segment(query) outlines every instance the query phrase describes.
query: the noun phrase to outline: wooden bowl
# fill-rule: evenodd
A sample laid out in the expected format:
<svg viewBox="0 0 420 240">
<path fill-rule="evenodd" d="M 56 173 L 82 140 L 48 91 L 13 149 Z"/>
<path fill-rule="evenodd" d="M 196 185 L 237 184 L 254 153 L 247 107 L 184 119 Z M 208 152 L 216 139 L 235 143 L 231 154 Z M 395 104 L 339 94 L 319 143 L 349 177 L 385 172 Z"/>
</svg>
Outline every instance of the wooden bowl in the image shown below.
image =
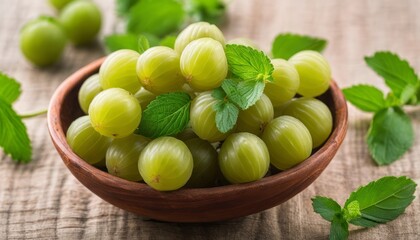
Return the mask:
<svg viewBox="0 0 420 240">
<path fill-rule="evenodd" d="M 253 214 L 280 204 L 291 198 L 311 184 L 323 171 L 335 155 L 345 136 L 347 128 L 347 108 L 345 99 L 334 81 L 332 81 L 329 89 L 321 98 L 329 107 L 333 116 L 333 131 L 327 141 L 315 153 L 302 163 L 290 169 L 264 178 L 255 182 L 200 189 L 182 189 L 170 192 L 159 192 L 142 183 L 132 182 L 118 178 L 88 164 L 74 153 L 66 142 L 65 134 L 72 121 L 83 114 L 79 106 L 77 98 L 79 88 L 85 79 L 97 72 L 104 59 L 102 58 L 84 67 L 66 79 L 57 89 L 51 100 L 48 113 L 48 127 L 51 138 L 57 150 L 68 169 L 80 182 L 94 193 L 106 201 L 118 207 L 137 214 L 157 220 L 175 222 L 207 222 L 224 220 Z"/>
</svg>

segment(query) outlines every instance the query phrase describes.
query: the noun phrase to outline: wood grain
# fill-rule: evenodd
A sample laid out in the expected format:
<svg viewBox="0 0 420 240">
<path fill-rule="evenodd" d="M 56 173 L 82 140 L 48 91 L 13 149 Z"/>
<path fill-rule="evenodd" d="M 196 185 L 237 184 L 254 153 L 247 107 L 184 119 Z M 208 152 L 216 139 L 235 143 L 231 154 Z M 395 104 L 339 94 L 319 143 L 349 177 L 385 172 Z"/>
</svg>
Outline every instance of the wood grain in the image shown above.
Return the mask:
<svg viewBox="0 0 420 240">
<path fill-rule="evenodd" d="M 76 180 L 66 168 L 60 159 L 49 139 L 45 116 L 25 121 L 34 147 L 33 161 L 26 165 L 17 165 L 0 152 L 0 239 L 123 239 L 132 238 L 155 239 L 327 239 L 329 224 L 312 211 L 310 198 L 316 195 L 330 196 L 343 204 L 349 193 L 361 185 L 385 175 L 407 175 L 420 184 L 420 148 L 414 147 L 398 161 L 389 166 L 377 167 L 369 156 L 364 138 L 369 125 L 370 114 L 363 113 L 349 105 L 349 128 L 345 141 L 334 159 L 325 171 L 312 185 L 292 199 L 274 208 L 246 217 L 229 221 L 204 224 L 176 224 L 151 221 L 112 206 L 94 195 Z M 330 41 L 325 53 L 331 64 L 334 78 L 342 88 L 357 83 L 371 83 L 385 90 L 384 82 L 363 63 L 363 57 L 379 50 L 391 50 L 398 53 L 412 64 L 415 69 L 420 70 L 420 17 L 418 13 L 420 2 L 416 0 L 349 1 L 337 0 L 314 1 L 308 0 L 233 0 L 230 5 L 226 23 L 223 29 L 228 39 L 241 36 L 253 38 L 263 50 L 269 50 L 273 38 L 278 33 L 287 31 L 324 37 Z M 54 14 L 46 1 L 17 0 L 13 1 L 0 1 L 0 69 L 22 82 L 23 94 L 14 107 L 21 113 L 46 107 L 53 92 L 62 81 L 76 70 L 103 55 L 101 47 L 83 48 L 68 47 L 60 63 L 50 69 L 36 69 L 26 62 L 19 51 L 18 30 L 25 22 L 41 14 Z M 396 221 L 370 229 L 351 227 L 350 239 L 420 239 L 420 196 L 417 190 L 415 202 Z M 96 0 L 104 13 L 105 21 L 102 35 L 108 34 L 120 28 L 115 24 L 114 0 Z M 420 110 L 416 108 L 411 110 L 414 128 L 420 130 Z M 415 146 L 420 146 L 420 134 L 416 133 Z"/>
</svg>

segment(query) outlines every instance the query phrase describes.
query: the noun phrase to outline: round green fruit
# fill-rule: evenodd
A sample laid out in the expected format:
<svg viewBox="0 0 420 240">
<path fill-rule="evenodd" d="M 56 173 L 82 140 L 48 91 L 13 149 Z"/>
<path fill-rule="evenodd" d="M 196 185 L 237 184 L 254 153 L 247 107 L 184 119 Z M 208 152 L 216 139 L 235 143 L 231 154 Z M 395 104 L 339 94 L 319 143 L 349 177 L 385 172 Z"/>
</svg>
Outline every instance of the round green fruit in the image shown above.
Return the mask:
<svg viewBox="0 0 420 240">
<path fill-rule="evenodd" d="M 100 30 L 102 22 L 101 13 L 97 5 L 90 1 L 82 0 L 78 0 L 70 3 L 65 6 L 60 13 L 59 20 L 65 31 L 70 41 L 77 45 L 81 45 L 89 43 L 93 41 L 96 37 Z"/>
<path fill-rule="evenodd" d="M 291 99 L 295 96 L 300 85 L 299 75 L 294 65 L 285 60 L 281 59 L 272 59 L 271 62 L 274 68 L 272 75 L 273 79 L 272 81 L 267 81 L 265 87 L 264 92 L 270 99 L 274 107 L 278 107 Z"/>
<path fill-rule="evenodd" d="M 75 0 L 49 0 L 49 3 L 55 8 L 59 11 L 62 9 L 68 4 L 73 1 Z"/>
<path fill-rule="evenodd" d="M 262 134 L 265 127 L 273 118 L 274 113 L 273 106 L 270 100 L 267 96 L 263 94 L 259 100 L 252 106 L 247 109 L 240 112 L 237 120 L 236 127 L 236 132 L 247 132 L 252 133 L 258 136 Z"/>
<path fill-rule="evenodd" d="M 332 115 L 327 105 L 321 101 L 314 98 L 302 97 L 290 102 L 287 106 L 283 111 L 282 115 L 288 115 L 296 118 L 300 120 L 307 128 L 312 136 L 313 148 L 315 148 L 323 144 L 330 134 L 332 130 L 333 122 Z"/>
<path fill-rule="evenodd" d="M 82 116 L 72 122 L 67 131 L 66 136 L 67 142 L 72 150 L 81 158 L 90 164 L 95 164 L 101 162 L 105 157 L 108 148 L 112 140 L 113 139 L 103 136 L 95 131 L 91 124 L 89 116 Z"/>
<path fill-rule="evenodd" d="M 20 48 L 25 58 L 37 66 L 44 67 L 52 64 L 58 61 L 61 56 L 67 41 L 66 36 L 62 28 L 54 18 L 43 16 L 27 23 L 20 31 Z"/>
<path fill-rule="evenodd" d="M 118 88 L 105 89 L 97 95 L 92 101 L 89 108 L 89 114 L 92 125 L 96 131 L 105 136 L 116 138 L 122 138 L 128 136 L 134 132 L 139 125 L 142 115 L 141 106 L 136 98 L 126 90 Z"/>
<path fill-rule="evenodd" d="M 182 141 L 172 137 L 161 137 L 153 140 L 144 148 L 139 157 L 138 166 L 139 171 L 144 181 L 152 188 L 159 191 L 169 191 L 178 189 L 184 186 L 191 176 L 193 169 L 193 157 L 187 146 Z"/>
<path fill-rule="evenodd" d="M 319 53 L 315 51 L 310 50 L 306 50 L 297 53 L 290 58 L 288 61 L 294 65 L 299 74 L 300 80 L 300 84 L 297 92 L 301 95 L 307 97 L 315 97 L 320 95 L 324 93 L 329 87 L 331 79 L 331 72 L 329 64 L 325 58 Z"/>
<path fill-rule="evenodd" d="M 142 109 L 145 110 L 150 102 L 154 100 L 157 96 L 154 94 L 143 88 L 142 88 L 134 94 L 134 97 L 138 100 L 140 104 Z"/>
<path fill-rule="evenodd" d="M 270 160 L 272 165 L 281 170 L 286 170 L 298 164 L 306 159 L 310 156 L 312 149 L 312 139 L 309 131 L 302 122 L 295 118 L 290 116 L 280 116 L 269 123 L 263 132 L 262 139 L 267 146 L 270 156 Z"/>
<path fill-rule="evenodd" d="M 79 91 L 78 98 L 79 103 L 83 112 L 87 114 L 90 104 L 95 96 L 102 91 L 102 89 L 99 82 L 99 74 L 94 74 L 84 81 Z"/>
<path fill-rule="evenodd" d="M 219 153 L 219 166 L 224 177 L 231 183 L 244 183 L 258 180 L 264 177 L 268 170 L 270 163 L 270 158 L 268 150 L 264 142 L 258 137 L 250 133 L 235 133 L 229 136 L 224 142 Z"/>
</svg>

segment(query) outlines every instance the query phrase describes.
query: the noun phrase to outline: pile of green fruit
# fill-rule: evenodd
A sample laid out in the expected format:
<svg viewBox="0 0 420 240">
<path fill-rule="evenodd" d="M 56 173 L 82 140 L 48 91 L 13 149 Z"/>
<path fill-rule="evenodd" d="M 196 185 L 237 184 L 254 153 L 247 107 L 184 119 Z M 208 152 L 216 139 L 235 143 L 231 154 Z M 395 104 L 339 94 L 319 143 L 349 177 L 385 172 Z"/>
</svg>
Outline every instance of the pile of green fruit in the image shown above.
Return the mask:
<svg viewBox="0 0 420 240">
<path fill-rule="evenodd" d="M 141 48 L 141 53 L 131 50 L 119 50 L 109 55 L 102 64 L 98 73 L 87 79 L 80 88 L 78 97 L 81 108 L 87 115 L 77 119 L 68 127 L 67 140 L 74 152 L 88 163 L 96 166 L 105 165 L 110 174 L 132 181 L 143 181 L 151 187 L 160 191 L 176 190 L 182 187 L 209 187 L 228 183 L 242 183 L 256 181 L 269 174 L 270 165 L 279 170 L 286 170 L 307 159 L 313 151 L 324 143 L 332 131 L 332 116 L 328 107 L 315 97 L 322 95 L 329 87 L 331 76 L 329 64 L 320 53 L 309 50 L 298 52 L 288 60 L 270 59 L 249 39 L 234 39 L 226 44 L 223 34 L 216 26 L 205 22 L 198 22 L 188 26 L 177 37 L 174 48 L 159 46 L 149 48 L 145 43 Z"/>
<path fill-rule="evenodd" d="M 20 45 L 21 51 L 26 58 L 36 66 L 43 67 L 53 64 L 59 60 L 69 39 L 74 45 L 85 45 L 90 43 L 95 39 L 101 28 L 101 13 L 98 7 L 92 2 L 88 0 L 50 0 L 51 5 L 55 7 L 59 12 L 59 16 L 57 19 L 49 16 L 41 16 L 25 24 L 21 30 L 20 35 Z"/>
</svg>

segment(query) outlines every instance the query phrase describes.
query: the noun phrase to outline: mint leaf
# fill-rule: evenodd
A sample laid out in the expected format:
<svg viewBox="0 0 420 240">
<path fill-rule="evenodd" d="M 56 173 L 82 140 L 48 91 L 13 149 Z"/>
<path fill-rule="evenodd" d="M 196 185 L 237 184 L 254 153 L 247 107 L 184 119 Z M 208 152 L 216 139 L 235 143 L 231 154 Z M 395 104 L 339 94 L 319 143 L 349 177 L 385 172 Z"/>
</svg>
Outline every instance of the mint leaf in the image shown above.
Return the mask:
<svg viewBox="0 0 420 240">
<path fill-rule="evenodd" d="M 123 16 L 129 13 L 130 8 L 138 2 L 141 0 L 116 0 L 116 5 L 117 13 L 121 16 Z"/>
<path fill-rule="evenodd" d="M 373 56 L 369 57 L 365 57 L 365 60 L 369 67 L 370 67 L 378 74 L 384 78 L 385 82 L 391 89 L 396 96 L 401 99 L 402 102 L 405 103 L 415 94 L 417 87 L 419 83 L 418 77 L 413 69 L 406 60 L 402 60 L 399 56 L 393 53 L 389 52 L 376 52 Z"/>
<path fill-rule="evenodd" d="M 0 73 L 0 87 L 1 85 L 0 92 L 0 98 L 4 100 L 6 103 L 11 104 L 19 97 L 21 93 L 20 84 L 14 79 L 1 72 Z"/>
<path fill-rule="evenodd" d="M 175 32 L 181 24 L 184 18 L 185 13 L 182 5 L 179 1 L 173 0 L 142 0 L 131 8 L 128 15 L 127 30 L 132 33 L 136 34 L 149 33 L 161 37 L 171 32 Z"/>
<path fill-rule="evenodd" d="M 216 116 L 215 118 L 217 127 L 220 132 L 225 133 L 231 130 L 235 125 L 236 124 L 239 113 L 239 109 L 232 103 L 227 101 L 220 101 L 214 105 L 214 109 L 216 112 Z"/>
<path fill-rule="evenodd" d="M 134 34 L 117 34 L 113 35 L 109 35 L 104 38 L 104 41 L 107 52 L 113 52 L 122 49 L 129 49 L 137 51 L 138 49 L 138 36 Z"/>
<path fill-rule="evenodd" d="M 348 88 L 341 89 L 343 92 L 347 100 L 355 106 L 360 109 L 367 112 L 376 112 L 382 109 L 387 107 L 383 92 L 376 87 L 369 85 L 355 85 Z"/>
<path fill-rule="evenodd" d="M 245 110 L 251 106 L 255 104 L 255 102 L 259 100 L 264 91 L 265 85 L 263 81 L 259 80 L 252 80 L 244 81 L 229 79 L 227 79 L 222 82 L 222 88 L 226 93 L 228 99 L 239 106 L 243 110 Z"/>
<path fill-rule="evenodd" d="M 226 94 L 224 90 L 220 87 L 217 88 L 212 91 L 212 97 L 216 99 L 224 101 L 226 96 Z"/>
<path fill-rule="evenodd" d="M 279 34 L 275 39 L 272 45 L 272 51 L 273 58 L 277 58 L 288 59 L 295 54 L 301 51 L 306 50 L 312 50 L 322 52 L 327 45 L 327 41 L 323 39 L 319 38 L 289 33 Z"/>
<path fill-rule="evenodd" d="M 341 212 L 341 207 L 337 202 L 330 198 L 318 196 L 312 198 L 312 205 L 315 212 L 319 214 L 326 220 L 331 222 L 336 214 L 340 214 Z"/>
<path fill-rule="evenodd" d="M 191 0 L 192 6 L 192 11 L 193 18 L 197 20 L 198 21 L 203 21 L 211 23 L 216 24 L 220 23 L 225 12 L 226 7 L 224 1 L 222 0 Z"/>
<path fill-rule="evenodd" d="M 154 100 L 150 102 L 143 114 L 139 128 L 137 132 L 147 137 L 154 138 L 162 136 L 173 135 L 178 133 L 184 130 L 188 124 L 189 120 L 191 98 L 187 93 L 181 92 L 175 92 L 160 95 Z"/>
<path fill-rule="evenodd" d="M 150 48 L 150 44 L 148 40 L 145 36 L 141 35 L 140 37 L 139 35 L 138 42 L 138 50 L 140 54 L 144 53 L 146 50 Z"/>
<path fill-rule="evenodd" d="M 2 98 L 0 98 L 0 145 L 4 150 L 5 153 L 11 155 L 12 158 L 17 161 L 28 162 L 31 160 L 32 151 L 29 137 L 28 136 L 26 128 L 22 121 L 12 108 L 11 105 Z"/>
<path fill-rule="evenodd" d="M 334 215 L 333 219 L 331 222 L 330 232 L 329 239 L 332 240 L 343 240 L 348 239 L 349 232 L 348 229 L 348 223 L 343 217 L 341 214 L 336 214 L 338 215 Z"/>
<path fill-rule="evenodd" d="M 232 74 L 243 80 L 272 80 L 272 73 L 274 69 L 269 58 L 261 51 L 242 45 L 229 44 L 225 46 L 225 51 L 228 63 L 229 70 L 233 73 Z"/>
<path fill-rule="evenodd" d="M 169 47 L 173 49 L 174 47 L 174 45 L 176 40 L 176 36 L 167 36 L 161 40 L 159 44 L 161 46 L 165 46 Z"/>
<path fill-rule="evenodd" d="M 416 187 L 416 183 L 412 180 L 406 177 L 398 177 L 388 176 L 372 182 L 365 186 L 362 186 L 350 195 L 345 204 L 346 209 L 352 202 L 356 201 L 359 203 L 359 207 L 361 214 L 360 218 L 349 221 L 353 224 L 365 227 L 371 227 L 394 220 L 405 211 L 406 207 L 410 205 L 414 198 L 414 194 Z"/>
<path fill-rule="evenodd" d="M 404 154 L 413 144 L 414 134 L 410 119 L 400 107 L 391 107 L 377 112 L 374 116 L 369 129 L 367 137 L 368 148 L 374 160 L 380 165 L 386 165 L 392 163 Z"/>
</svg>

